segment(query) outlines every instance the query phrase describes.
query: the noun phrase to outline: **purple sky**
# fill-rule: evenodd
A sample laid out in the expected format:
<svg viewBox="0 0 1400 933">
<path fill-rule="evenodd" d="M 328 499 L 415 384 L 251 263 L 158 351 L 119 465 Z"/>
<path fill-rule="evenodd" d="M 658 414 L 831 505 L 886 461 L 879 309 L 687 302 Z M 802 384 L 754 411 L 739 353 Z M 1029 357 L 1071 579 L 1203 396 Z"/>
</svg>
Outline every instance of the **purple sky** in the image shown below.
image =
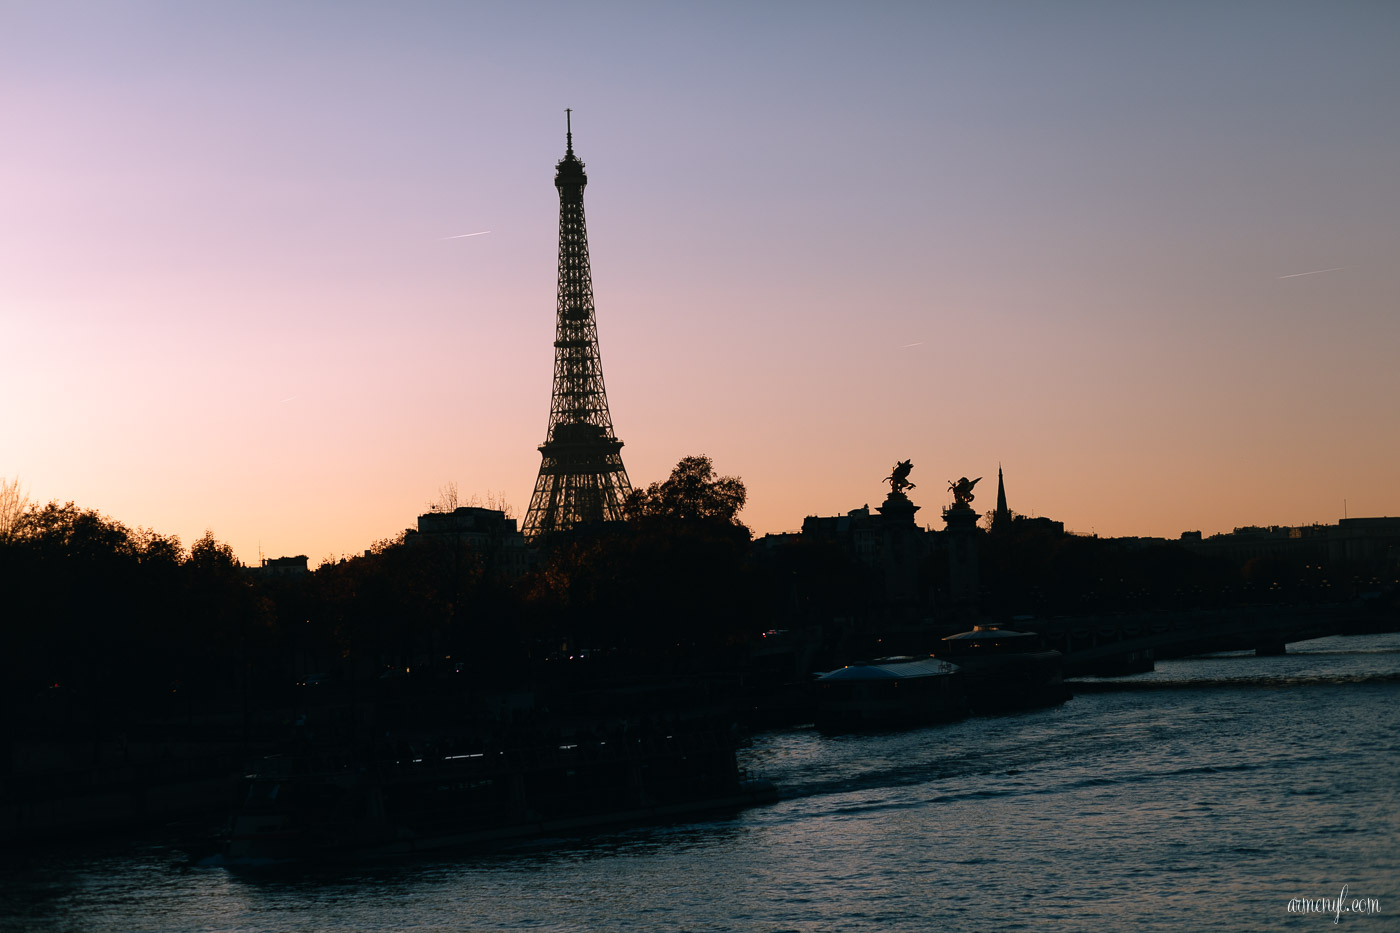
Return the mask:
<svg viewBox="0 0 1400 933">
<path fill-rule="evenodd" d="M 564 107 L 574 108 L 575 147 L 590 173 L 586 201 L 602 356 L 615 425 L 633 484 L 662 480 L 680 457 L 701 452 L 749 485 L 746 519 L 757 533 L 797 529 L 804 516 L 878 504 L 892 463 L 912 458 L 921 522 L 937 525 L 949 478 L 987 476 L 975 505 L 991 508 L 998 461 L 1005 466 L 1011 507 L 1104 535 L 1156 535 L 1400 513 L 1400 118 L 1400 5 L 1387 2 L 489 4 L 485 3 L 0 2 L 0 394 L 0 476 L 19 477 L 35 500 L 64 499 L 191 541 L 209 527 L 242 557 L 352 554 L 407 527 L 450 480 L 464 497 L 505 498 L 523 518 L 548 423 L 558 215 L 552 168 L 564 149 Z"/>
</svg>

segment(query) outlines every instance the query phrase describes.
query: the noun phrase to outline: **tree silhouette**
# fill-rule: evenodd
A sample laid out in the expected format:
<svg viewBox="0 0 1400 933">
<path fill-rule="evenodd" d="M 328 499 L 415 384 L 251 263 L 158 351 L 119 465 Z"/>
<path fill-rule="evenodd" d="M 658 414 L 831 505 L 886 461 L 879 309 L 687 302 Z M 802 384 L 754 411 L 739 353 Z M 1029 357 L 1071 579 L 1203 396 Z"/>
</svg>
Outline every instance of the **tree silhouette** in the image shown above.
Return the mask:
<svg viewBox="0 0 1400 933">
<path fill-rule="evenodd" d="M 736 518 L 746 499 L 746 489 L 738 477 L 716 475 L 709 456 L 683 457 L 667 480 L 634 490 L 625 503 L 626 525 L 579 532 L 554 543 L 542 564 L 524 584 L 537 640 L 548 644 L 601 650 L 633 662 L 659 665 L 675 670 L 722 663 L 756 627 L 753 618 L 762 602 L 753 596 L 754 575 L 748 562 L 749 529 Z"/>
<path fill-rule="evenodd" d="M 0 478 L 0 542 L 7 541 L 16 533 L 29 505 L 28 495 L 24 493 L 18 477 L 14 479 Z"/>
<path fill-rule="evenodd" d="M 747 495 L 745 486 L 739 478 L 731 476 L 716 477 L 711 458 L 701 455 L 682 458 L 667 480 L 631 492 L 624 505 L 624 512 L 630 520 L 661 519 L 673 521 L 709 521 L 741 526 L 736 515 L 745 505 Z"/>
</svg>

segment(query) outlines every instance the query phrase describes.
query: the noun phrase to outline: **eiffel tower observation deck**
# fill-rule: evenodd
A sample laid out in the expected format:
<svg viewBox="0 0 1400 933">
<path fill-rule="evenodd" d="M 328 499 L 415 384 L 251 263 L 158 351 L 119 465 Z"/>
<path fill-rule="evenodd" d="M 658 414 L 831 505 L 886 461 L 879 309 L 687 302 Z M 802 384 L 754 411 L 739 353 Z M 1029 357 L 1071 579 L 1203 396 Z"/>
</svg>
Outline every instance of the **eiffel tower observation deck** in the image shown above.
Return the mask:
<svg viewBox="0 0 1400 933">
<path fill-rule="evenodd" d="M 540 446 L 542 461 L 522 531 L 530 542 L 583 525 L 622 520 L 623 501 L 632 489 L 620 455 L 622 442 L 615 437 L 605 391 L 598 344 L 582 193 L 587 182 L 583 164 L 572 149 L 571 111 L 567 111 L 567 152 L 556 168 L 555 184 L 560 200 L 558 285 L 554 377 L 547 441 Z"/>
</svg>

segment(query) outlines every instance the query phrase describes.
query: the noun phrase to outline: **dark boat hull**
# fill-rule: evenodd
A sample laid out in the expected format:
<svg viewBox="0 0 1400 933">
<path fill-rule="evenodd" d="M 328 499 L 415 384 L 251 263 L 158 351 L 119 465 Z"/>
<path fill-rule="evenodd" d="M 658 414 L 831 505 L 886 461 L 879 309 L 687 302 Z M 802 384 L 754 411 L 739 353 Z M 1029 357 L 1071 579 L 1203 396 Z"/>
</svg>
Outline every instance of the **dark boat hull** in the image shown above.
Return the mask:
<svg viewBox="0 0 1400 933">
<path fill-rule="evenodd" d="M 768 782 L 747 779 L 737 767 L 734 749 L 721 737 L 668 736 L 620 743 L 587 743 L 543 751 L 536 749 L 462 755 L 434 761 L 415 760 L 332 770 L 297 770 L 295 762 L 280 762 L 251 777 L 246 803 L 232 818 L 226 856 L 229 864 L 255 864 L 287 860 L 344 861 L 489 844 L 532 836 L 576 834 L 607 826 L 674 820 L 708 812 L 739 809 L 776 800 L 776 789 Z"/>
</svg>

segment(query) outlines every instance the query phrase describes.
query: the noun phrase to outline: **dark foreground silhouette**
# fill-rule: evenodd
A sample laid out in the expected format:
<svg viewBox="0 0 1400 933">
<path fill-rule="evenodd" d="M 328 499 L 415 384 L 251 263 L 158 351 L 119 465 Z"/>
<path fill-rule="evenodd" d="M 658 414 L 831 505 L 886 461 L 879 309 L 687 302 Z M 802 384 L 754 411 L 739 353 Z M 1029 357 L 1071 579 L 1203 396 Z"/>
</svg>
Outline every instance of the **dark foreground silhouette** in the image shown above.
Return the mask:
<svg viewBox="0 0 1400 933">
<path fill-rule="evenodd" d="M 1363 603 L 1375 627 L 1395 624 L 1394 557 L 1356 563 L 1203 553 L 1172 543 L 1147 544 L 1068 535 L 1048 523 L 1007 521 L 998 532 L 974 531 L 981 572 L 974 606 L 951 601 L 945 536 L 920 530 L 912 582 L 894 602 L 882 570 L 834 526 L 814 524 L 812 533 L 754 540 L 738 518 L 746 497 L 741 480 L 717 475 L 707 457 L 682 459 L 668 479 L 632 493 L 623 520 L 547 539 L 526 569 L 501 562 L 490 540 L 459 534 L 404 533 L 357 556 L 287 573 L 245 567 L 209 532 L 186 549 L 173 537 L 123 524 L 72 503 L 30 507 L 0 537 L 0 591 L 6 595 L 1 632 L 0 838 L 58 838 L 227 808 L 248 761 L 268 754 L 351 753 L 383 756 L 387 747 L 437 739 L 503 745 L 611 729 L 640 716 L 706 716 L 730 729 L 809 716 L 793 686 L 858 659 L 934 653 L 942 637 L 971 628 L 969 613 L 1058 637 L 1060 650 L 1103 640 L 1117 618 L 1145 619 L 1138 629 L 1161 632 L 1161 613 L 1202 621 L 1246 607 L 1286 607 L 1290 619 L 1312 607 Z"/>
</svg>

